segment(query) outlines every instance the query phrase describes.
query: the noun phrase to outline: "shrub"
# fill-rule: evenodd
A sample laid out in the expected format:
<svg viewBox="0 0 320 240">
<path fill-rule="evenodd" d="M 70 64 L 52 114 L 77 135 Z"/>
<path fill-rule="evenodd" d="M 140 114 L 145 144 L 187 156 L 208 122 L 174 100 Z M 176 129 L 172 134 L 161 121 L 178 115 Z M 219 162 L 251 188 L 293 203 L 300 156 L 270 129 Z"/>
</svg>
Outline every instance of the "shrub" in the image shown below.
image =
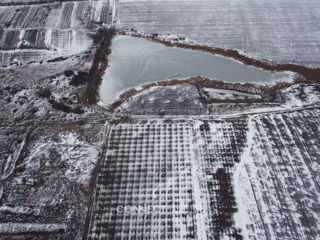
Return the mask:
<svg viewBox="0 0 320 240">
<path fill-rule="evenodd" d="M 86 84 L 89 80 L 89 74 L 86 72 L 81 71 L 76 75 L 74 75 L 74 76 L 70 82 L 70 84 L 74 86 L 78 86 Z"/>
<path fill-rule="evenodd" d="M 74 75 L 74 72 L 72 70 L 68 70 L 64 72 L 64 74 L 66 77 L 70 77 Z"/>
<path fill-rule="evenodd" d="M 36 95 L 43 98 L 49 98 L 51 95 L 51 90 L 48 88 L 42 88 L 36 92 Z"/>
</svg>

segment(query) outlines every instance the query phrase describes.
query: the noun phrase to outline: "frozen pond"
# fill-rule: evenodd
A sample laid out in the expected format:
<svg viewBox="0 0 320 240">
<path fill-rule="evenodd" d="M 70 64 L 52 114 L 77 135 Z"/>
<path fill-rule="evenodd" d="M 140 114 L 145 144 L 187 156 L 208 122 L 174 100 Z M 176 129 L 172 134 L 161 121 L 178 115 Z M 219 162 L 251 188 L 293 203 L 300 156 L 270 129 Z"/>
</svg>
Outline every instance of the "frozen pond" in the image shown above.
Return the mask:
<svg viewBox="0 0 320 240">
<path fill-rule="evenodd" d="M 290 72 L 273 73 L 251 66 L 247 66 L 230 58 L 199 51 L 168 47 L 162 44 L 153 42 L 142 38 L 138 38 L 127 36 L 116 36 L 113 40 L 111 48 L 112 52 L 109 56 L 109 65 L 103 78 L 103 81 L 100 87 L 100 95 L 101 101 L 105 104 L 110 104 L 114 102 L 119 94 L 129 88 L 137 87 L 147 83 L 173 79 L 185 79 L 194 76 L 200 76 L 218 80 L 223 80 L 227 82 L 239 82 L 243 83 L 248 82 L 253 83 L 268 84 L 276 82 L 291 81 L 292 77 Z"/>
</svg>

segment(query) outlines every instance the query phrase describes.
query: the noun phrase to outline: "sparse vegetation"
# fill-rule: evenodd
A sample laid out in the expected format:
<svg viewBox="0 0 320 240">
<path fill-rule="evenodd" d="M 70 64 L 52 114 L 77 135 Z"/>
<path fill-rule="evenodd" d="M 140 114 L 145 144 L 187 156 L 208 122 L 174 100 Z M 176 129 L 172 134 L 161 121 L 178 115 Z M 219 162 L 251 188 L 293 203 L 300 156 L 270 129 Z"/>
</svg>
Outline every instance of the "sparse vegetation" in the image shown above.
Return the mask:
<svg viewBox="0 0 320 240">
<path fill-rule="evenodd" d="M 101 29 L 99 33 L 99 36 L 103 38 L 102 39 L 99 47 L 96 52 L 93 63 L 91 69 L 89 73 L 89 79 L 90 79 L 87 85 L 86 92 L 87 102 L 89 105 L 97 103 L 98 97 L 98 88 L 102 81 L 102 77 L 104 72 L 106 69 L 108 64 L 107 55 L 110 54 L 110 48 L 112 39 L 115 33 L 115 29 L 111 28 L 109 29 Z"/>
</svg>

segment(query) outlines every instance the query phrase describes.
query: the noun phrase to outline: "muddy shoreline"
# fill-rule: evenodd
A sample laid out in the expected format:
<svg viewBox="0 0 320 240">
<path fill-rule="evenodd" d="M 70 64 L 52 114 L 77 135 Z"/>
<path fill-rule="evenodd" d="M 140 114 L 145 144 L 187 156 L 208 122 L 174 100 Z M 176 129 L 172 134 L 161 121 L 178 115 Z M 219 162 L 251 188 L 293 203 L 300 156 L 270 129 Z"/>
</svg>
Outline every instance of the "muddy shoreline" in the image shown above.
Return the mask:
<svg viewBox="0 0 320 240">
<path fill-rule="evenodd" d="M 260 85 L 249 83 L 230 83 L 219 80 L 212 79 L 206 78 L 199 76 L 197 76 L 182 80 L 174 79 L 151 83 L 140 86 L 142 88 L 139 90 L 132 88 L 127 90 L 120 95 L 116 101 L 107 109 L 110 111 L 114 111 L 118 107 L 128 100 L 136 95 L 153 87 L 162 86 L 162 87 L 169 86 L 173 86 L 187 84 L 194 84 L 197 88 L 200 97 L 204 97 L 203 93 L 202 88 L 205 87 L 221 89 L 233 90 L 246 93 L 257 94 L 265 93 L 266 94 L 272 94 L 284 88 L 290 87 L 296 84 L 310 83 L 311 82 L 303 78 L 297 78 L 292 82 L 281 82 L 271 86 L 265 85 Z M 205 102 L 208 100 L 204 100 Z"/>
</svg>

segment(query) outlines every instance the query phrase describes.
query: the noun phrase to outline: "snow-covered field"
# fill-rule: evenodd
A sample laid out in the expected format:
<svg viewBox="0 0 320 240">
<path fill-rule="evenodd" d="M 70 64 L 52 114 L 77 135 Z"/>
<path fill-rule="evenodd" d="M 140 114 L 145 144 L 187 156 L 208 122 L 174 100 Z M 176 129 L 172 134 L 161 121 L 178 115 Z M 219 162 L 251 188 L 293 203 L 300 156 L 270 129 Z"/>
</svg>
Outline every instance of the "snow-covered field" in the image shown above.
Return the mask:
<svg viewBox="0 0 320 240">
<path fill-rule="evenodd" d="M 51 3 L 43 4 L 8 6 L 0 6 L 0 26 L 2 30 L 0 32 L 0 55 L 1 65 L 6 65 L 15 61 L 25 63 L 32 60 L 38 60 L 39 61 L 61 56 L 66 56 L 87 50 L 93 44 L 92 36 L 100 25 L 107 25 L 111 23 L 112 19 L 112 8 L 113 1 L 106 0 L 100 1 L 66 1 L 68 2 L 51 1 Z M 18 51 L 15 49 L 24 49 L 24 51 Z"/>
<path fill-rule="evenodd" d="M 242 99 L 248 98 L 261 99 L 261 95 L 244 93 L 238 91 L 221 89 L 207 88 L 202 89 L 208 93 L 210 98 L 212 98 L 224 100 Z"/>
<path fill-rule="evenodd" d="M 234 176 L 235 193 L 239 211 L 235 217 L 237 227 L 243 228 L 245 239 L 318 239 L 320 235 L 320 215 L 319 204 L 320 200 L 319 187 L 320 181 L 319 172 L 320 168 L 319 161 L 319 110 L 312 110 L 283 114 L 271 114 L 252 117 L 249 122 L 249 126 L 247 146 Z"/>
<path fill-rule="evenodd" d="M 0 163 L 1 168 L 0 177 L 0 196 L 1 202 L 0 213 L 0 239 L 42 239 L 45 235 L 52 239 L 81 239 L 85 220 L 90 190 L 89 186 L 93 170 L 98 159 L 101 145 L 99 132 L 102 124 L 83 124 L 77 126 L 77 123 L 53 123 L 48 125 L 32 126 L 26 129 L 23 125 L 19 128 L 0 126 L 2 151 L 9 153 L 1 156 Z M 25 135 L 20 131 L 26 131 Z"/>
<path fill-rule="evenodd" d="M 319 2 L 314 0 L 301 1 L 295 0 L 229 0 L 225 1 L 163 0 L 99 0 L 95 1 L 43 0 L 2 0 L 0 4 L 0 143 L 0 240 L 123 239 L 150 239 L 249 240 L 272 239 L 319 240 L 320 232 L 320 162 L 320 130 L 319 126 L 320 86 L 315 76 L 316 71 L 307 71 L 310 78 L 273 86 L 263 86 L 229 83 L 196 77 L 187 80 L 159 82 L 132 89 L 108 109 L 95 105 L 88 105 L 88 97 L 96 93 L 90 88 L 93 77 L 103 75 L 108 63 L 105 58 L 110 52 L 108 41 L 112 31 L 100 31 L 114 25 L 120 31 L 133 28 L 143 33 L 159 34 L 160 38 L 211 46 L 236 49 L 248 55 L 280 62 L 291 62 L 311 66 L 320 66 L 320 29 Z M 150 72 L 145 71 L 148 64 L 139 64 L 140 55 L 134 57 L 120 67 L 120 73 L 134 62 L 138 73 L 148 73 L 144 77 L 148 83 L 149 75 L 159 72 L 157 61 Z M 174 59 L 171 55 L 162 65 L 172 67 L 168 61 Z M 119 49 L 128 54 L 131 47 Z M 175 68 L 166 80 L 175 76 Z M 103 34 L 109 37 L 102 40 Z"/>
<path fill-rule="evenodd" d="M 185 121 L 171 123 L 158 119 L 133 123 L 111 124 L 107 132 L 108 136 L 106 157 L 98 175 L 89 238 L 94 239 L 202 239 L 231 239 L 231 235 L 236 233 L 236 229 L 232 230 L 233 223 L 232 215 L 236 208 L 234 200 L 230 203 L 228 201 L 234 198 L 231 183 L 231 174 L 235 165 L 240 159 L 240 155 L 244 146 L 246 125 L 245 120 L 220 122 Z M 229 154 L 230 150 L 233 154 Z"/>
<path fill-rule="evenodd" d="M 139 238 L 144 239 L 187 239 L 192 235 L 192 239 L 240 239 L 240 235 L 247 239 L 316 239 L 319 235 L 319 180 L 319 110 L 305 110 L 298 112 L 249 116 L 249 123 L 246 118 L 241 118 L 218 120 L 203 120 L 199 117 L 187 120 L 181 118 L 166 120 L 154 119 L 129 121 L 125 123 L 114 123 L 110 125 L 107 132 L 108 140 L 105 160 L 98 176 L 89 237 L 93 239 L 103 239 L 107 237 L 115 239 Z"/>
<path fill-rule="evenodd" d="M 319 57 L 320 53 L 319 41 L 320 37 L 320 2 L 316 0 L 301 1 L 297 0 L 286 0 L 282 1 L 276 0 L 229 0 L 225 1 L 217 0 L 202 0 L 198 1 L 188 0 L 120 0 L 117 3 L 117 10 L 118 24 L 124 28 L 132 28 L 147 33 L 166 33 L 186 37 L 189 41 L 211 46 L 235 49 L 261 59 L 268 59 L 280 62 L 287 62 L 298 63 L 310 66 L 320 67 Z"/>
<path fill-rule="evenodd" d="M 0 74 L 2 80 L 0 90 L 1 95 L 0 148 L 0 240 L 35 239 L 81 239 L 90 197 L 90 185 L 93 172 L 99 157 L 102 137 L 99 133 L 105 123 L 105 117 L 101 118 L 93 108 L 84 107 L 81 102 L 83 85 L 75 86 L 70 83 L 80 70 L 89 71 L 92 59 L 90 55 L 83 54 L 73 56 L 67 59 L 42 64 L 36 63 L 20 66 L 13 66 L 1 69 Z"/>
</svg>

